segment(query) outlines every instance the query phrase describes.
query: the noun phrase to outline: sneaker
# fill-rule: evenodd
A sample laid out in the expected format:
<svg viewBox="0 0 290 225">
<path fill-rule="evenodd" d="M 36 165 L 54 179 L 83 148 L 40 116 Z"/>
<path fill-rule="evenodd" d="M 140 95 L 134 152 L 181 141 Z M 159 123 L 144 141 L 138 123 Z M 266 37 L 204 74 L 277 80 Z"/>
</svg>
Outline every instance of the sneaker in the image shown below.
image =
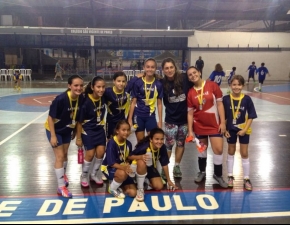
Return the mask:
<svg viewBox="0 0 290 225">
<path fill-rule="evenodd" d="M 69 181 L 67 176 L 65 175 L 67 174 L 64 174 L 64 178 L 65 186 L 68 187 L 69 185 Z"/>
<path fill-rule="evenodd" d="M 68 188 L 64 186 L 60 187 L 58 187 L 57 192 L 58 194 L 64 196 L 62 197 L 71 198 L 72 197 L 72 193 L 68 191 L 70 190 L 66 189 Z"/>
<path fill-rule="evenodd" d="M 207 173 L 202 172 L 198 172 L 197 176 L 194 178 L 195 183 L 196 182 L 201 182 L 204 178 L 205 180 L 206 174 Z"/>
<path fill-rule="evenodd" d="M 181 166 L 177 165 L 175 167 L 174 165 L 173 172 L 173 176 L 176 178 L 181 178 L 182 177 L 182 173 L 180 169 L 180 167 Z"/>
<path fill-rule="evenodd" d="M 258 89 L 261 93 L 262 89 L 261 88 Z"/>
<path fill-rule="evenodd" d="M 250 179 L 244 179 L 244 188 L 249 191 L 253 190 L 252 189 L 252 185 Z"/>
<path fill-rule="evenodd" d="M 116 190 L 111 190 L 110 187 L 109 185 L 108 192 L 111 194 L 115 197 L 119 199 L 124 199 L 126 197 L 123 192 L 121 188 L 119 188 Z"/>
<path fill-rule="evenodd" d="M 142 202 L 144 201 L 144 189 L 137 189 L 137 194 L 135 198 L 137 201 Z"/>
<path fill-rule="evenodd" d="M 219 184 L 220 186 L 224 188 L 228 188 L 228 184 L 224 181 L 222 177 L 219 177 L 214 174 L 213 177 Z"/>
<path fill-rule="evenodd" d="M 96 173 L 95 175 L 91 175 L 90 179 L 91 181 L 95 181 L 97 183 L 95 184 L 102 185 L 103 183 L 103 181 L 100 177 L 99 179 Z"/>
<path fill-rule="evenodd" d="M 107 177 L 102 173 L 102 177 L 101 177 L 103 181 L 107 181 Z"/>
<path fill-rule="evenodd" d="M 89 182 L 88 175 L 86 172 L 84 175 L 83 173 L 80 177 L 80 183 L 82 187 L 89 187 Z"/>
<path fill-rule="evenodd" d="M 234 177 L 232 176 L 228 176 L 228 187 L 232 188 L 233 186 Z"/>
</svg>

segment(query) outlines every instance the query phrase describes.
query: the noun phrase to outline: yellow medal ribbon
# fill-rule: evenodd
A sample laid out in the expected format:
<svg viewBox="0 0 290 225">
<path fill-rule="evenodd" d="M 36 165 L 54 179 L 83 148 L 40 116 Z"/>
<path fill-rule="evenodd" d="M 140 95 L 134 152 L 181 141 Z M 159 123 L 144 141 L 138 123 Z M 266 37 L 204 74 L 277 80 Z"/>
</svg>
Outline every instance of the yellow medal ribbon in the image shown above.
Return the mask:
<svg viewBox="0 0 290 225">
<path fill-rule="evenodd" d="M 199 104 L 199 110 L 202 110 L 203 100 L 203 94 L 205 83 L 205 82 L 204 80 L 201 88 L 201 93 L 199 94 L 197 89 L 195 87 L 194 89 L 196 90 Z"/>
<path fill-rule="evenodd" d="M 79 100 L 78 96 L 76 100 L 76 104 L 73 110 L 72 102 L 73 100 L 71 96 L 71 91 L 68 91 L 67 94 L 69 99 L 70 105 L 71 110 L 72 108 L 73 114 L 72 121 L 73 125 L 75 125 L 75 121 L 78 107 L 78 98 Z"/>
<path fill-rule="evenodd" d="M 142 77 L 142 79 L 144 83 L 145 98 L 145 104 L 148 105 L 149 105 L 150 91 L 151 93 L 152 84 L 153 84 L 155 80 L 155 76 L 152 82 L 148 82 L 148 83 L 146 82 L 146 78 Z M 149 90 L 147 90 L 147 84 L 150 84 L 151 84 Z"/>
<path fill-rule="evenodd" d="M 150 142 L 150 147 L 147 147 L 151 150 L 152 154 L 152 158 L 154 167 L 156 168 L 156 162 L 158 158 L 159 160 L 160 149 L 154 150 L 151 143 Z M 157 156 L 155 159 L 155 152 L 157 152 Z"/>
<path fill-rule="evenodd" d="M 118 146 L 122 157 L 125 164 L 128 155 L 129 153 L 129 152 L 127 153 L 126 141 L 126 139 L 124 143 L 119 143 L 116 136 L 113 136 L 113 140 L 115 141 Z M 124 154 L 123 155 L 120 147 L 120 146 L 124 146 L 124 152 L 123 150 Z"/>
<path fill-rule="evenodd" d="M 120 111 L 122 110 L 120 110 L 123 105 L 124 97 L 124 89 L 123 92 L 119 93 L 115 90 L 115 87 L 113 87 L 113 92 L 115 93 L 117 102 L 118 102 L 118 107 Z M 118 94 L 122 94 L 121 100 L 119 97 L 118 99 Z"/>
<path fill-rule="evenodd" d="M 100 120 L 101 112 L 101 98 L 97 99 L 94 99 L 93 95 L 92 94 L 88 94 L 89 97 L 92 101 L 95 107 L 96 111 L 97 118 L 97 122 L 101 122 L 98 120 Z M 95 101 L 99 101 L 99 108 L 97 109 L 95 102 Z"/>
<path fill-rule="evenodd" d="M 242 98 L 243 100 L 244 94 L 242 94 L 240 95 L 238 105 L 236 110 L 234 109 L 234 105 L 233 101 L 234 97 L 233 98 L 232 94 L 230 94 L 231 105 L 232 109 L 233 120 L 236 120 L 237 119 L 237 115 L 239 111 L 241 102 Z"/>
</svg>

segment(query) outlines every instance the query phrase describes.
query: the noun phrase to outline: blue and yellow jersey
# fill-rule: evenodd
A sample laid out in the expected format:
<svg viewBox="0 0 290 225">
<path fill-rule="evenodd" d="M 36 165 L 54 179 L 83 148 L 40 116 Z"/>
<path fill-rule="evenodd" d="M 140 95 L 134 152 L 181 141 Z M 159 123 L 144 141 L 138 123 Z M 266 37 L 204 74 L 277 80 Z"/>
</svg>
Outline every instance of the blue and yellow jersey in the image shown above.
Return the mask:
<svg viewBox="0 0 290 225">
<path fill-rule="evenodd" d="M 169 164 L 169 159 L 167 154 L 167 150 L 165 145 L 164 143 L 160 149 L 153 152 L 151 149 L 152 155 L 152 160 L 155 160 L 155 162 L 152 163 L 155 165 L 156 165 L 156 161 L 158 161 L 159 159 L 161 166 L 165 166 Z M 150 143 L 148 142 L 146 142 L 142 144 L 141 145 L 136 147 L 129 155 L 141 155 L 146 154 L 148 147 L 150 150 Z"/>
<path fill-rule="evenodd" d="M 104 97 L 107 105 L 107 123 L 112 122 L 116 123 L 120 120 L 123 120 L 127 118 L 129 112 L 130 104 L 130 94 L 125 91 L 124 91 L 120 93 L 116 92 L 114 88 L 113 87 L 109 87 L 105 89 Z"/>
<path fill-rule="evenodd" d="M 132 151 L 132 145 L 130 141 L 127 140 L 123 143 L 121 144 L 117 143 L 113 138 L 109 140 L 106 147 L 106 152 L 105 157 L 102 164 L 106 166 L 111 166 L 115 164 L 116 163 L 120 164 L 126 162 L 129 155 Z"/>
<path fill-rule="evenodd" d="M 84 101 L 80 110 L 80 114 L 79 119 L 78 121 L 82 123 L 82 134 L 87 135 L 94 135 L 96 131 L 102 130 L 104 129 L 106 108 L 104 96 L 98 99 L 94 99 L 92 94 L 87 94 L 89 95 L 85 97 Z"/>
<path fill-rule="evenodd" d="M 15 81 L 19 80 L 23 80 L 23 75 L 19 73 L 20 74 L 16 74 L 16 72 L 13 77 L 14 82 Z"/>
<path fill-rule="evenodd" d="M 141 79 L 137 79 L 134 85 L 132 92 L 132 98 L 136 98 L 137 99 L 137 103 L 135 107 L 134 114 L 141 117 L 155 116 L 155 112 L 157 99 L 162 99 L 163 97 L 163 87 L 161 81 L 155 79 L 151 82 L 145 82 L 144 78 L 139 78 Z"/>
<path fill-rule="evenodd" d="M 75 127 L 75 123 L 73 120 L 74 115 L 76 109 L 76 116 L 75 121 L 77 121 L 79 116 L 81 105 L 83 101 L 83 96 L 81 95 L 76 99 L 72 99 L 71 104 L 72 102 L 72 107 L 70 104 L 70 100 L 68 96 L 69 94 L 70 96 L 70 91 L 59 94 L 54 100 L 53 100 L 49 110 L 49 116 L 53 117 L 54 122 L 55 132 L 61 134 L 65 134 L 71 132 Z M 45 128 L 50 131 L 48 123 L 48 118 L 45 123 Z"/>
<path fill-rule="evenodd" d="M 248 119 L 253 119 L 257 118 L 257 116 L 255 108 L 252 99 L 247 95 L 243 95 L 241 101 L 240 106 L 237 112 L 237 115 L 235 125 L 233 122 L 233 113 L 231 103 L 231 99 L 230 95 L 225 95 L 223 98 L 223 103 L 225 111 L 226 125 L 227 130 L 239 131 L 240 130 L 244 128 Z M 237 110 L 239 102 L 239 98 L 233 98 L 234 112 Z M 251 127 L 247 132 L 247 134 L 251 134 Z"/>
</svg>

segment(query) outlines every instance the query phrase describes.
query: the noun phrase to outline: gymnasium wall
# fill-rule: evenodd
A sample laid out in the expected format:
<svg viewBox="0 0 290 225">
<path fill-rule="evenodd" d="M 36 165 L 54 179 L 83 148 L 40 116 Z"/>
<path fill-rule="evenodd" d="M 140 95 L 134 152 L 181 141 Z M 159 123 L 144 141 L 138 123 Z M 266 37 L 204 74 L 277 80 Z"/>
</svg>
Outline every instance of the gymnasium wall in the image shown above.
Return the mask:
<svg viewBox="0 0 290 225">
<path fill-rule="evenodd" d="M 230 70 L 233 66 L 237 67 L 236 74 L 240 74 L 247 77 L 248 73 L 246 71 L 252 61 L 256 61 L 256 66 L 260 66 L 263 61 L 270 72 L 271 77 L 267 77 L 268 80 L 290 80 L 290 33 L 258 33 L 236 32 L 211 32 L 195 31 L 195 35 L 190 37 L 188 41 L 188 47 L 191 49 L 189 53 L 190 63 L 191 65 L 195 65 L 195 61 L 201 56 L 205 63 L 203 73 L 205 77 L 208 77 L 210 73 L 214 70 L 215 64 L 219 63 L 223 66 L 224 70 Z"/>
</svg>

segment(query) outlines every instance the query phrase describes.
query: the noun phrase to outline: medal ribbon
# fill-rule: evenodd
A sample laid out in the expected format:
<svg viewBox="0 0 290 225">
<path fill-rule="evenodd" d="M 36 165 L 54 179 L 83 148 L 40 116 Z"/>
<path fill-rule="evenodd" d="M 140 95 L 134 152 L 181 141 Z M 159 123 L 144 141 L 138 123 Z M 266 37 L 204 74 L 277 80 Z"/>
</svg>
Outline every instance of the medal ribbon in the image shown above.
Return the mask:
<svg viewBox="0 0 290 225">
<path fill-rule="evenodd" d="M 117 102 L 118 102 L 118 105 L 119 111 L 123 105 L 124 97 L 124 89 L 122 93 L 117 93 L 119 92 L 115 91 L 115 87 L 113 87 L 113 92 L 115 93 Z M 121 100 L 119 97 L 118 99 L 118 94 L 122 94 Z"/>
<path fill-rule="evenodd" d="M 240 108 L 241 101 L 244 96 L 244 94 L 242 94 L 240 95 L 238 105 L 236 111 L 234 108 L 233 98 L 235 98 L 231 95 L 233 94 L 230 94 L 231 105 L 232 109 L 233 120 L 235 120 L 237 117 L 238 112 Z"/>
<path fill-rule="evenodd" d="M 99 109 L 97 109 L 95 102 L 96 99 L 93 98 L 92 94 L 88 94 L 89 97 L 92 101 L 95 107 L 96 111 L 97 118 L 98 117 L 102 116 L 101 115 L 101 98 L 99 98 Z"/>
<path fill-rule="evenodd" d="M 159 160 L 160 149 L 154 150 L 151 143 L 150 142 L 150 147 L 147 147 L 151 150 L 152 154 L 152 157 L 154 168 L 156 168 L 156 162 L 158 158 Z M 157 156 L 155 159 L 155 152 L 157 152 Z"/>
<path fill-rule="evenodd" d="M 205 81 L 204 81 L 201 88 L 201 92 L 199 96 L 198 91 L 195 87 L 194 89 L 196 90 L 199 104 L 199 106 L 201 106 L 203 102 L 203 94 L 205 83 Z"/>
<path fill-rule="evenodd" d="M 74 108 L 74 110 L 73 110 L 72 101 L 73 101 L 71 95 L 71 91 L 68 91 L 67 94 L 69 99 L 70 107 L 73 111 L 73 112 L 73 116 L 72 121 L 75 121 L 78 107 L 78 99 L 79 99 L 77 96 L 76 104 Z"/>
<path fill-rule="evenodd" d="M 155 79 L 155 76 L 153 80 L 153 81 L 149 83 L 148 81 L 148 83 L 146 82 L 146 78 L 142 78 L 142 79 L 144 83 L 145 98 L 145 101 L 148 105 L 149 103 L 149 99 L 151 91 L 152 85 L 154 83 Z M 147 84 L 149 84 L 151 83 L 149 90 L 148 92 L 147 90 Z"/>
<path fill-rule="evenodd" d="M 116 136 L 114 136 L 113 139 L 115 141 L 119 148 L 121 156 L 122 156 L 124 162 L 126 162 L 126 159 L 128 155 L 127 152 L 126 141 L 126 139 L 124 143 L 119 143 Z M 124 150 L 123 153 L 125 154 L 122 154 L 122 152 L 120 146 L 124 146 Z"/>
</svg>

